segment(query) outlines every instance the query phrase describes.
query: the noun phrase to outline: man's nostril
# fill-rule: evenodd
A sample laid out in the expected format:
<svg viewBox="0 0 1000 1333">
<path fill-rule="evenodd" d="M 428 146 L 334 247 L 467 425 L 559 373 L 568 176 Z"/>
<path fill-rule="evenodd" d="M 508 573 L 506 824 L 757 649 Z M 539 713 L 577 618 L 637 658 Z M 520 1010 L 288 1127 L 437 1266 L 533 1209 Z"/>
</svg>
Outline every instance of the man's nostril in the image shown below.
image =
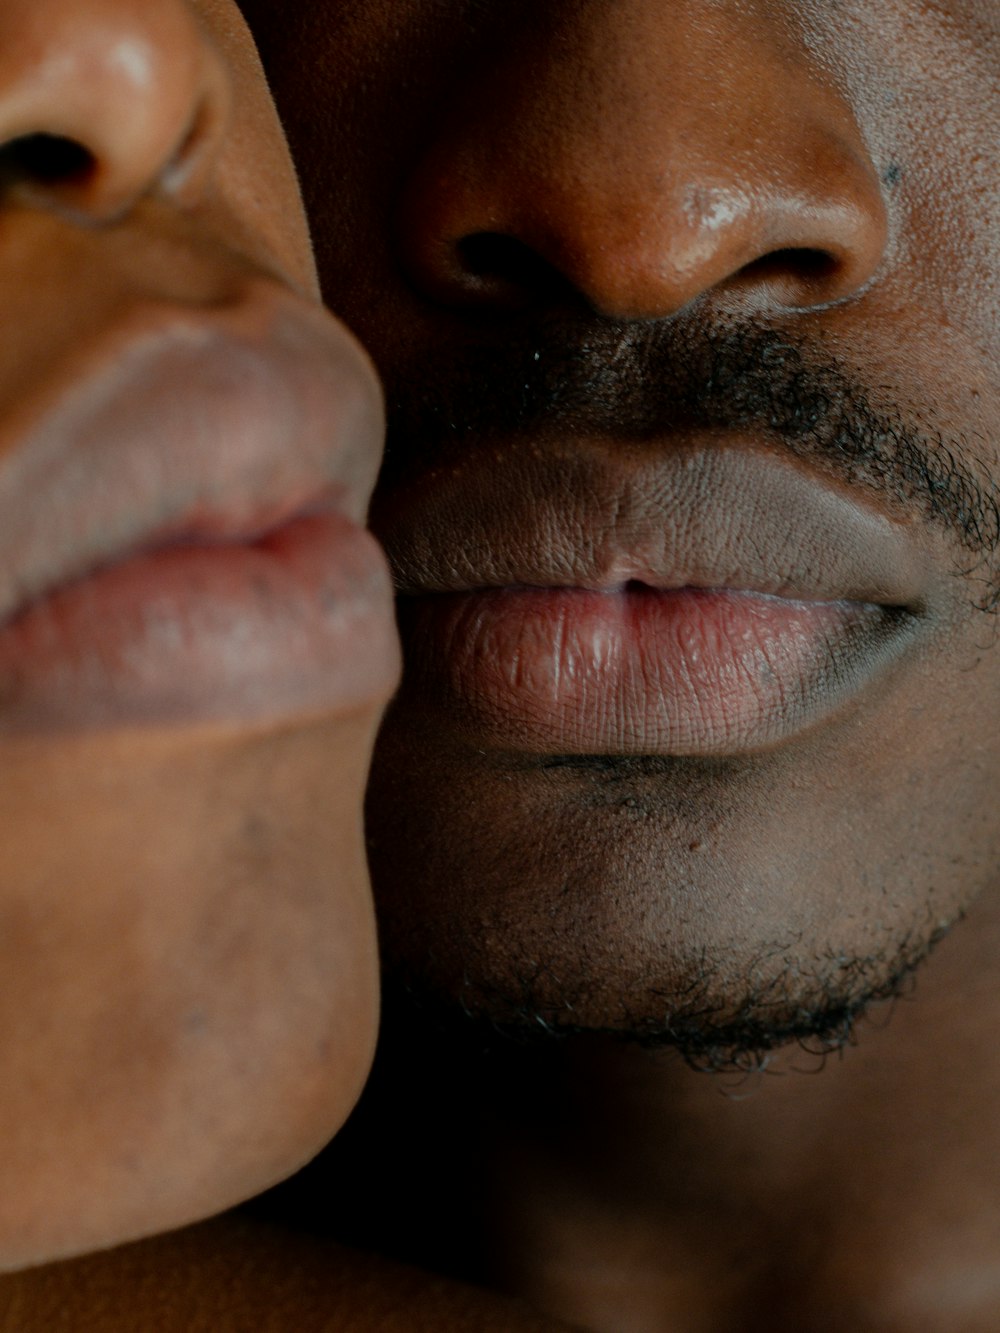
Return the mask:
<svg viewBox="0 0 1000 1333">
<path fill-rule="evenodd" d="M 514 236 L 501 233 L 484 231 L 465 236 L 456 243 L 454 249 L 461 280 L 473 293 L 522 301 L 562 295 L 572 291 L 572 286 L 556 267 L 530 246 Z"/>
<path fill-rule="evenodd" d="M 73 139 L 45 133 L 36 133 L 16 138 L 0 147 L 0 186 L 7 187 L 18 184 L 53 186 L 85 184 L 93 175 L 96 169 L 96 162 L 92 153 Z"/>
<path fill-rule="evenodd" d="M 738 280 L 749 280 L 754 283 L 767 282 L 793 282 L 799 290 L 797 302 L 809 303 L 809 293 L 813 294 L 817 302 L 826 299 L 826 290 L 829 284 L 836 279 L 841 267 L 841 261 L 826 249 L 806 247 L 786 247 L 769 252 L 743 266 L 736 276 Z"/>
<path fill-rule="evenodd" d="M 480 278 L 502 278 L 512 281 L 517 280 L 526 269 L 535 267 L 539 262 L 526 245 L 515 238 L 494 232 L 480 232 L 462 238 L 457 244 L 456 249 L 463 268 L 470 274 Z"/>
</svg>

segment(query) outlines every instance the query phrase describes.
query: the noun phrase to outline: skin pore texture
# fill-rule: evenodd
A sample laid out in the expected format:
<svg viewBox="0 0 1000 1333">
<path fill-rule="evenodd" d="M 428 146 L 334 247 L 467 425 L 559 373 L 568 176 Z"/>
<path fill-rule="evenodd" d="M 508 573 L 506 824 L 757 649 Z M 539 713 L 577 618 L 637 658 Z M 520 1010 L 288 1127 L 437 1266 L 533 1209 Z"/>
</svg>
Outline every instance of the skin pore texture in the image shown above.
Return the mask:
<svg viewBox="0 0 1000 1333">
<path fill-rule="evenodd" d="M 378 1015 L 375 933 L 362 833 L 362 799 L 377 721 L 399 675 L 388 569 L 362 524 L 384 443 L 381 396 L 369 362 L 345 328 L 321 310 L 296 180 L 248 30 L 227 0 L 14 0 L 0 7 L 0 173 L 3 177 L 5 334 L 0 365 L 0 965 L 3 975 L 0 1231 L 0 1327 L 7 1333 L 195 1333 L 199 1330 L 554 1328 L 549 1319 L 475 1289 L 239 1218 L 188 1227 L 292 1173 L 341 1127 L 369 1073 Z"/>
<path fill-rule="evenodd" d="M 997 648 L 1000 16 L 992 3 L 641 0 L 248 2 L 246 6 L 300 171 L 326 299 L 369 350 L 387 390 L 389 446 L 370 514 L 396 575 L 406 668 L 378 744 L 368 800 L 369 851 L 386 973 L 401 1002 L 358 1117 L 287 1201 L 345 1238 L 514 1291 L 589 1330 L 992 1329 L 1000 1313 L 995 1052 L 1000 664 Z M 448 1009 L 515 1033 L 514 1043 L 462 1036 Z M 609 1033 L 674 1045 L 713 1076 Z"/>
<path fill-rule="evenodd" d="M 4 980 L 0 1268 L 8 1270 L 133 1239 L 202 1218 L 285 1176 L 313 1154 L 345 1118 L 367 1075 L 377 1018 L 376 961 L 360 809 L 375 724 L 395 681 L 397 658 L 384 561 L 360 526 L 380 456 L 383 412 L 372 368 L 348 332 L 320 310 L 296 183 L 250 39 L 233 5 L 169 0 L 15 0 L 0 12 L 0 117 L 5 239 L 0 264 L 7 315 L 0 378 L 0 784 L 0 966 Z M 366 658 L 363 681 L 350 667 L 347 649 Z"/>
<path fill-rule="evenodd" d="M 1000 14 L 989 0 L 347 0 L 244 0 L 301 178 L 325 299 L 370 354 L 386 392 L 389 443 L 369 516 L 396 578 L 405 675 L 379 735 L 367 800 L 368 851 L 389 1000 L 380 1053 L 358 1110 L 325 1154 L 244 1217 L 318 1242 L 356 1297 L 356 1327 L 386 1327 L 344 1245 L 426 1274 L 474 1282 L 593 1333 L 992 1333 L 1000 1320 L 998 1062 L 1000 652 L 997 648 L 1000 298 Z M 298 1093 L 254 1070 L 294 1121 Z M 453 1306 L 424 1326 L 479 1327 Z M 45 1311 L 30 1285 L 8 1287 L 25 1312 Z M 332 1326 L 303 1296 L 301 1327 Z M 397 1326 L 421 1327 L 421 1312 L 404 1301 Z M 128 1249 L 109 1269 L 130 1290 Z"/>
<path fill-rule="evenodd" d="M 997 589 L 995 182 L 986 157 L 996 123 L 996 17 L 970 6 L 849 5 L 633 4 L 301 6 L 285 32 L 268 23 L 268 4 L 249 5 L 302 176 L 327 297 L 371 352 L 387 389 L 390 441 L 371 520 L 398 573 L 411 671 L 382 733 L 369 801 L 372 863 L 386 955 L 398 973 L 478 1011 L 600 1028 L 647 1028 L 676 1013 L 784 1027 L 882 988 L 995 880 L 998 846 L 994 796 L 1000 744 L 990 725 L 1000 692 L 992 603 Z M 796 672 L 760 701 L 768 724 L 742 735 L 646 724 L 647 702 L 588 694 L 584 644 L 536 710 L 617 710 L 623 721 L 575 732 L 572 719 L 541 734 L 471 662 L 446 672 L 443 659 L 529 655 L 532 623 L 510 647 L 477 603 L 455 627 L 432 601 L 437 593 L 510 585 L 673 583 L 687 560 L 734 587 L 760 584 L 759 568 L 800 594 L 880 598 L 895 636 L 842 698 L 820 653 L 820 686 L 790 727 Z M 856 514 L 827 537 L 816 509 L 784 485 L 788 473 L 844 500 Z M 879 527 L 869 556 L 843 569 L 840 550 L 866 522 Z M 953 183 L 965 161 L 982 188 Z"/>
</svg>

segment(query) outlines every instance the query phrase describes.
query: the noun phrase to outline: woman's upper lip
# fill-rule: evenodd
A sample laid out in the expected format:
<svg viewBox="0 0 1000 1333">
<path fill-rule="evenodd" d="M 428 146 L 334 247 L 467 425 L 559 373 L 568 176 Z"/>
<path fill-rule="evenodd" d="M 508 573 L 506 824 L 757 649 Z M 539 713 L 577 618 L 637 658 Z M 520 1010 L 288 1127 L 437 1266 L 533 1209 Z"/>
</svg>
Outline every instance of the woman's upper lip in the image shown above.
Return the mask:
<svg viewBox="0 0 1000 1333">
<path fill-rule="evenodd" d="M 54 588 L 135 553 L 179 541 L 246 542 L 306 510 L 333 507 L 362 524 L 382 453 L 383 407 L 374 374 L 357 345 L 328 315 L 269 279 L 249 278 L 238 300 L 208 309 L 147 302 L 136 305 L 72 366 L 54 366 L 42 393 L 16 405 L 0 427 L 0 623 Z"/>
<path fill-rule="evenodd" d="M 861 495 L 850 495 L 820 475 L 749 440 L 729 438 L 674 447 L 668 443 L 637 458 L 584 440 L 575 449 L 490 451 L 449 468 L 437 469 L 386 496 L 376 495 L 371 516 L 373 530 L 387 550 L 399 595 L 414 595 L 508 586 L 573 587 L 610 590 L 632 581 L 658 588 L 724 588 L 816 601 L 848 600 L 921 610 L 932 578 L 929 561 L 912 528 L 883 515 Z"/>
</svg>

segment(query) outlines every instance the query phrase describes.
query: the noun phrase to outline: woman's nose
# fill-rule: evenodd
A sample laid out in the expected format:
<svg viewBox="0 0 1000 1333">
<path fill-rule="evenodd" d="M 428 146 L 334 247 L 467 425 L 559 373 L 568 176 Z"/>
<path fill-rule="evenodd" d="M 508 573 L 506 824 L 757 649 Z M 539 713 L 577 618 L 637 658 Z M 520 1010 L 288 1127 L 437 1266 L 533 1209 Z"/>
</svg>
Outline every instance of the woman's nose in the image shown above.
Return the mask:
<svg viewBox="0 0 1000 1333">
<path fill-rule="evenodd" d="M 603 316 L 621 319 L 665 318 L 711 290 L 782 309 L 813 307 L 857 293 L 878 268 L 886 243 L 887 226 L 880 181 L 848 105 L 800 46 L 764 7 L 685 0 L 615 0 L 614 4 L 571 5 L 572 23 L 562 24 L 563 5 L 532 11 L 508 43 L 444 95 L 437 128 L 403 191 L 399 231 L 403 259 L 417 287 L 444 304 L 504 309 L 572 292 Z"/>
<path fill-rule="evenodd" d="M 185 0 L 4 0 L 0 7 L 0 186 L 6 196 L 100 221 L 118 217 L 150 191 L 182 192 L 197 177 L 218 144 L 228 104 L 225 70 Z"/>
</svg>

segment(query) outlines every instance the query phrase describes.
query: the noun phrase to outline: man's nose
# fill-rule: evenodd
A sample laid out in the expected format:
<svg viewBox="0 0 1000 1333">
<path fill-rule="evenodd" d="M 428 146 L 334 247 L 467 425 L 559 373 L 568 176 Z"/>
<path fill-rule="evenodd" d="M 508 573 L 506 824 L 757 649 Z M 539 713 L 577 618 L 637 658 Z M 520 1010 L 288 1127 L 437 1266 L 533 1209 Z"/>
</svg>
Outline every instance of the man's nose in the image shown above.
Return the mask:
<svg viewBox="0 0 1000 1333">
<path fill-rule="evenodd" d="M 99 220 L 118 217 L 143 195 L 156 190 L 181 191 L 199 177 L 219 138 L 227 103 L 227 86 L 223 68 L 185 0 L 2 0 L 0 7 L 0 184 L 6 196 Z"/>
<path fill-rule="evenodd" d="M 438 126 L 404 191 L 399 232 L 404 261 L 420 289 L 444 304 L 505 309 L 572 291 L 600 314 L 620 320 L 667 317 L 709 291 L 772 308 L 809 308 L 847 297 L 867 284 L 882 260 L 888 228 L 879 179 L 848 105 L 774 14 L 778 5 L 698 0 L 591 0 L 542 7 L 511 36 L 508 48 L 467 72 L 444 100 Z"/>
</svg>

